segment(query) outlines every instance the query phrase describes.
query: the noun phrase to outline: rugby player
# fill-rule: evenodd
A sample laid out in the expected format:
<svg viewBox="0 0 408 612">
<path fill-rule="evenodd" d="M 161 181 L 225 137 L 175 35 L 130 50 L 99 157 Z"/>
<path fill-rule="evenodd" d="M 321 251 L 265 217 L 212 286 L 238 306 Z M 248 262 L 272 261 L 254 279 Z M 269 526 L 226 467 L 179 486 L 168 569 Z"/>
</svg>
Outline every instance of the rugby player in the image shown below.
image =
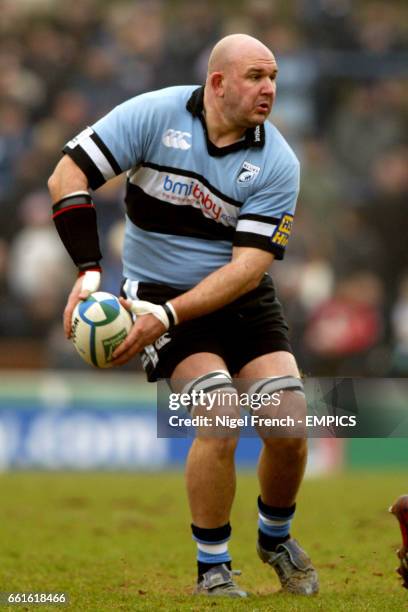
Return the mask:
<svg viewBox="0 0 408 612">
<path fill-rule="evenodd" d="M 71 315 L 76 304 L 98 288 L 102 269 L 95 210 L 90 193 L 115 176 L 127 171 L 126 224 L 123 254 L 124 304 L 138 315 L 128 338 L 114 351 L 115 365 L 123 365 L 139 352 L 149 381 L 170 378 L 172 388 L 207 392 L 232 388 L 234 377 L 252 393 L 281 393 L 287 407 L 305 412 L 302 382 L 288 338 L 288 327 L 268 271 L 273 261 L 283 259 L 291 228 L 299 187 L 299 162 L 279 131 L 268 120 L 276 94 L 277 63 L 271 51 L 255 38 L 239 33 L 222 38 L 211 52 L 205 86 L 177 86 L 143 94 L 121 104 L 65 145 L 64 154 L 49 180 L 56 229 L 80 273 L 63 311 L 66 337 L 70 335 Z M 234 582 L 228 543 L 231 534 L 230 515 L 235 489 L 234 453 L 238 437 L 223 435 L 207 436 L 198 432 L 187 459 L 186 480 L 192 519 L 192 535 L 197 544 L 198 579 L 196 593 L 244 598 L 247 594 Z M 318 578 L 310 559 L 289 532 L 295 512 L 297 493 L 303 477 L 307 453 L 305 437 L 273 437 L 260 430 L 263 446 L 259 459 L 258 536 L 257 548 L 260 559 L 275 568 L 284 591 L 309 595 L 318 592 Z M 237 406 L 227 409 L 236 414 Z M 226 409 L 218 405 L 220 415 Z"/>
</svg>

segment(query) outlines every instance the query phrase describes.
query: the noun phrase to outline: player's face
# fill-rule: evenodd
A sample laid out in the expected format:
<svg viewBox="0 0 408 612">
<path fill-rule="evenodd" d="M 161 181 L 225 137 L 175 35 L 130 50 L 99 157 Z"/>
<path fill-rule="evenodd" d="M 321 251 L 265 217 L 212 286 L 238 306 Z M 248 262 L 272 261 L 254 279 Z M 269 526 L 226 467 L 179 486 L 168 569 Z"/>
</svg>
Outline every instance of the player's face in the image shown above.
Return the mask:
<svg viewBox="0 0 408 612">
<path fill-rule="evenodd" d="M 249 58 L 234 64 L 224 76 L 224 112 L 227 118 L 236 125 L 242 127 L 251 127 L 263 123 L 270 113 L 276 94 L 276 88 L 277 64 L 272 54 L 265 54 L 265 57 Z"/>
</svg>

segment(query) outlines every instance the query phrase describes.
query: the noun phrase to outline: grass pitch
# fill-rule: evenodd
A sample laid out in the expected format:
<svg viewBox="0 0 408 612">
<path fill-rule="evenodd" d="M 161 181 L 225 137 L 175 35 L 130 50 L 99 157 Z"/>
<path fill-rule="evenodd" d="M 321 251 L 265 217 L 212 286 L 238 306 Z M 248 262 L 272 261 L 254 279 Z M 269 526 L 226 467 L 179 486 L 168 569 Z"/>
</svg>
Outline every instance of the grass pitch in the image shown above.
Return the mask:
<svg viewBox="0 0 408 612">
<path fill-rule="evenodd" d="M 401 473 L 362 473 L 307 480 L 303 484 L 292 532 L 311 555 L 320 575 L 321 594 L 309 599 L 277 594 L 278 583 L 273 571 L 258 560 L 255 551 L 257 483 L 253 474 L 240 473 L 232 520 L 233 536 L 230 547 L 235 567 L 243 571 L 238 583 L 253 594 L 250 599 L 240 601 L 191 597 L 191 592 L 195 576 L 195 546 L 191 539 L 189 528 L 190 524 L 182 473 L 157 474 L 95 473 L 8 473 L 0 475 L 0 591 L 68 592 L 71 605 L 59 608 L 78 611 L 133 610 L 191 610 L 297 611 L 320 610 L 325 611 L 408 610 L 408 592 L 402 588 L 394 571 L 397 564 L 395 554 L 400 538 L 396 519 L 386 511 L 393 500 L 408 489 L 408 475 Z M 2 607 L 6 610 L 57 610 L 56 606 L 25 606 Z"/>
</svg>

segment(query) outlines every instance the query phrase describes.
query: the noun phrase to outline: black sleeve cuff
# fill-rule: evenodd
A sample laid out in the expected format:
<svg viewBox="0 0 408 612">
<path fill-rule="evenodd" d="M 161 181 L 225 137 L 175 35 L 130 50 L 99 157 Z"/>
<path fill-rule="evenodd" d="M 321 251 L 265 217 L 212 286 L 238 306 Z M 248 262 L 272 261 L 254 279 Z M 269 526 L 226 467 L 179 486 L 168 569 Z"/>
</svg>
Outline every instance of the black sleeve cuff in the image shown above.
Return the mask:
<svg viewBox="0 0 408 612">
<path fill-rule="evenodd" d="M 103 175 L 85 152 L 79 147 L 71 148 L 66 145 L 63 149 L 63 153 L 68 155 L 78 166 L 86 176 L 88 180 L 89 186 L 92 190 L 95 190 L 102 186 L 106 181 Z"/>
<path fill-rule="evenodd" d="M 245 232 L 237 232 L 234 237 L 233 246 L 257 248 L 268 252 L 273 254 L 277 260 L 282 260 L 284 257 L 285 249 L 271 242 L 271 238 L 266 236 L 254 235 L 253 233 Z"/>
</svg>

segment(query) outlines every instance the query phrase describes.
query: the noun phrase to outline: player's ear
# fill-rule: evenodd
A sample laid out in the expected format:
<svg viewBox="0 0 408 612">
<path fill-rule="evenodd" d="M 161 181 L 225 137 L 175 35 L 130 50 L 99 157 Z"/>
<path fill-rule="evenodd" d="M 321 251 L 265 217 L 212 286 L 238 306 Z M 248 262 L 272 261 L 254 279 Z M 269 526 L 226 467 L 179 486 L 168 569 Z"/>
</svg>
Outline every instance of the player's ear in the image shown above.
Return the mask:
<svg viewBox="0 0 408 612">
<path fill-rule="evenodd" d="M 221 72 L 213 72 L 210 76 L 210 83 L 215 95 L 219 97 L 223 97 L 224 93 L 224 74 Z"/>
</svg>

